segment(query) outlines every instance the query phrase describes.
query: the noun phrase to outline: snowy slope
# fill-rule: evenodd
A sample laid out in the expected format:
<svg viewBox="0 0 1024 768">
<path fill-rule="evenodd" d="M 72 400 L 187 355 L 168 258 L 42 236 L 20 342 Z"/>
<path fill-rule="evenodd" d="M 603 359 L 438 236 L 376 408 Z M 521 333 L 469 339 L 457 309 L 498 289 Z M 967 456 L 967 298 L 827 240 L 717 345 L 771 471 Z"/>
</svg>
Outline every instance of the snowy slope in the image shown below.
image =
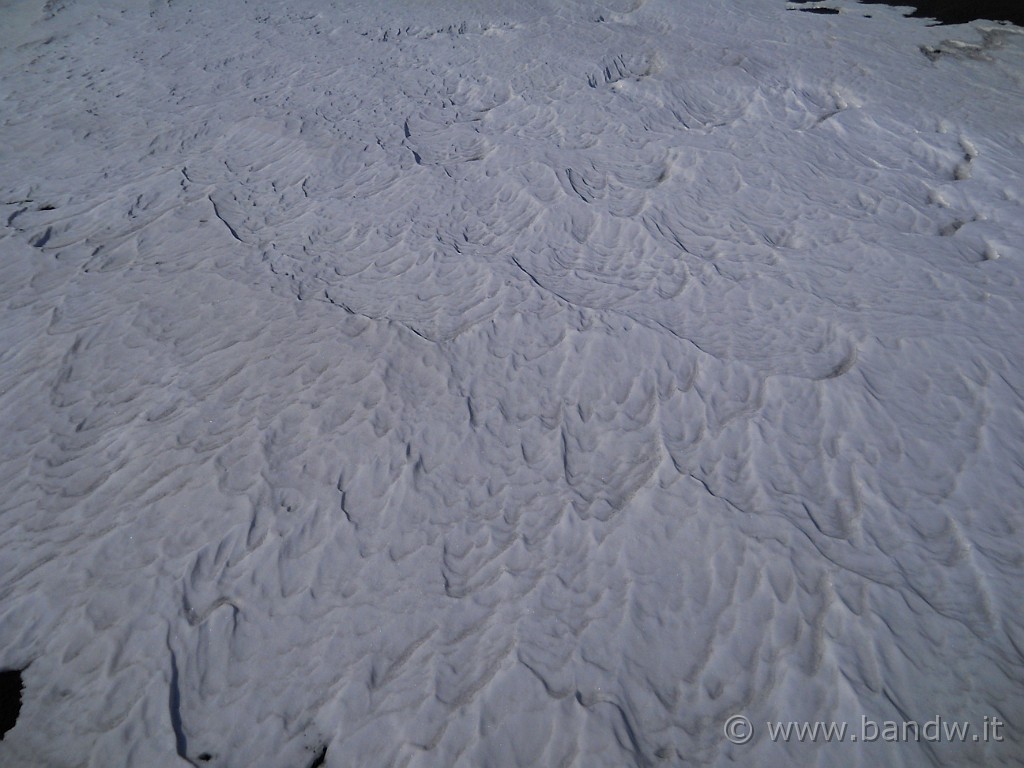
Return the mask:
<svg viewBox="0 0 1024 768">
<path fill-rule="evenodd" d="M 1009 25 L 930 26 L 890 8 L 834 3 L 839 15 L 804 14 L 774 0 L 505 0 L 501 2 L 8 1 L 0 3 L 0 611 L 0 669 L 25 669 L 22 716 L 0 744 L 2 766 L 683 766 L 1024 765 L 1024 507 L 1024 261 L 1024 34 Z M 1004 740 L 957 743 L 773 743 L 762 727 L 771 720 L 928 720 L 1005 720 Z M 722 724 L 740 712 L 758 727 L 750 744 L 730 744 Z"/>
</svg>

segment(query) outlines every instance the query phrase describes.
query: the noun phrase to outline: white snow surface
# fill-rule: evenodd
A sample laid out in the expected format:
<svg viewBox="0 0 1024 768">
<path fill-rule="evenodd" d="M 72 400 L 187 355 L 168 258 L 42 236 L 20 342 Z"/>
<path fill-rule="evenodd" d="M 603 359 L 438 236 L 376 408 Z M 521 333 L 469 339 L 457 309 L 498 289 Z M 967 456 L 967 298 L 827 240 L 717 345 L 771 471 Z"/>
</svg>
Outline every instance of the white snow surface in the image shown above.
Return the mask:
<svg viewBox="0 0 1024 768">
<path fill-rule="evenodd" d="M 0 669 L 24 669 L 24 707 L 0 745 L 2 766 L 560 766 L 1024 766 L 1024 290 L 1024 33 L 992 22 L 939 28 L 888 7 L 834 3 L 839 15 L 806 14 L 773 0 L 563 0 L 316 2 L 3 0 L 0 12 Z M 774 743 L 765 721 L 929 720 L 1004 720 L 1003 742 Z M 750 744 L 730 744 L 722 725 L 740 712 L 755 724 Z"/>
</svg>

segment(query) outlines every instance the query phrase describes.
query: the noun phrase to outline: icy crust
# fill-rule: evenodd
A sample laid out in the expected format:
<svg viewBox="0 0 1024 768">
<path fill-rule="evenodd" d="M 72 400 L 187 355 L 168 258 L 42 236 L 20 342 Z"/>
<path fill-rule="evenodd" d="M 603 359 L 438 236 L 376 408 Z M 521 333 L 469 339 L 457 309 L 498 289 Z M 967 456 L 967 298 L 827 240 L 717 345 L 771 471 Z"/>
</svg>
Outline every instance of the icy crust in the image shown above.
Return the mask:
<svg viewBox="0 0 1024 768">
<path fill-rule="evenodd" d="M 93 4 L 86 1 L 5 6 L 18 45 L 2 46 L 0 156 L 2 300 L 0 667 L 25 669 L 22 717 L 0 744 L 3 765 L 439 766 L 806 765 L 1019 765 L 1024 746 L 1021 654 L 1022 310 L 1024 39 L 1011 27 L 931 28 L 879 7 L 870 18 L 787 13 L 783 2 L 675 3 L 344 4 Z M 735 712 L 754 720 L 1005 720 L 1004 743 L 876 744 L 727 743 L 721 726 Z"/>
</svg>

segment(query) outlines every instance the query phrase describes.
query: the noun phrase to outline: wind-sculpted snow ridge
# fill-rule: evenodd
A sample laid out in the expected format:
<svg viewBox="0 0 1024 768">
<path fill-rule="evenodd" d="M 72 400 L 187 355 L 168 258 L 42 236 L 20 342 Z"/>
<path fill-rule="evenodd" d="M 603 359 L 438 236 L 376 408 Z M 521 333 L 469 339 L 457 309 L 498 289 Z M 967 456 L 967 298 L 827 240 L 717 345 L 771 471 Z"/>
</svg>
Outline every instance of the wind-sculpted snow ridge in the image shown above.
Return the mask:
<svg viewBox="0 0 1024 768">
<path fill-rule="evenodd" d="M 1 426 L 0 670 L 21 670 L 23 706 L 0 745 L 3 766 L 286 766 L 1021 765 L 1024 743 L 1022 567 L 1024 155 L 1024 37 L 1010 27 L 933 28 L 884 8 L 832 16 L 792 13 L 775 0 L 456 3 L 108 3 L 15 1 L 1 8 L 0 82 Z M 765 721 L 928 721 L 1004 721 L 1003 741 L 877 743 L 773 742 Z M 755 723 L 751 743 L 730 744 L 722 727 L 736 713 Z"/>
</svg>

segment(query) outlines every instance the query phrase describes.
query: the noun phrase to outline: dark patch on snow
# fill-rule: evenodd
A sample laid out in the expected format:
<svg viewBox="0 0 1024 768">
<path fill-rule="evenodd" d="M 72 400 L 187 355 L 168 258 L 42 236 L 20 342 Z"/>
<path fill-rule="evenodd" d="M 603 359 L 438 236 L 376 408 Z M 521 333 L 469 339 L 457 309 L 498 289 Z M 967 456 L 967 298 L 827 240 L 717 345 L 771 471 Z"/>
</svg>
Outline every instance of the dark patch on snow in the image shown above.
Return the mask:
<svg viewBox="0 0 1024 768">
<path fill-rule="evenodd" d="M 316 756 L 314 760 L 310 765 L 309 768 L 319 768 L 326 764 L 327 745 L 324 745 L 320 750 Z"/>
<path fill-rule="evenodd" d="M 172 650 L 171 657 L 171 675 L 168 700 L 169 716 L 174 734 L 177 754 L 187 760 L 187 739 L 183 727 L 180 710 L 180 699 L 179 676 L 176 657 Z"/>
<path fill-rule="evenodd" d="M 44 247 L 49 240 L 52 234 L 52 227 L 47 227 L 46 231 L 41 235 L 34 239 L 31 244 L 35 247 L 40 248 Z"/>
<path fill-rule="evenodd" d="M 916 10 L 908 16 L 919 18 L 934 18 L 940 25 L 968 23 L 975 20 L 988 20 L 1009 22 L 1019 26 L 1024 26 L 1024 6 L 1017 0 L 973 0 L 969 3 L 962 0 L 913 0 L 909 2 L 884 2 L 884 0 L 859 0 L 866 4 L 880 4 L 898 6 L 912 6 Z"/>
<path fill-rule="evenodd" d="M 23 684 L 22 677 L 22 670 L 5 670 L 0 673 L 0 741 L 4 735 L 15 726 L 21 709 Z"/>
<path fill-rule="evenodd" d="M 987 20 L 1008 22 L 1020 26 L 1024 26 L 1024 5 L 1017 0 L 909 0 L 902 2 L 895 0 L 859 0 L 861 4 L 876 5 L 889 5 L 895 7 L 914 7 L 914 11 L 906 15 L 911 17 L 934 19 L 938 25 L 962 24 L 977 20 Z M 819 8 L 800 9 L 816 13 L 837 13 L 834 9 Z M 806 4 L 816 0 L 789 0 L 793 4 Z"/>
</svg>

